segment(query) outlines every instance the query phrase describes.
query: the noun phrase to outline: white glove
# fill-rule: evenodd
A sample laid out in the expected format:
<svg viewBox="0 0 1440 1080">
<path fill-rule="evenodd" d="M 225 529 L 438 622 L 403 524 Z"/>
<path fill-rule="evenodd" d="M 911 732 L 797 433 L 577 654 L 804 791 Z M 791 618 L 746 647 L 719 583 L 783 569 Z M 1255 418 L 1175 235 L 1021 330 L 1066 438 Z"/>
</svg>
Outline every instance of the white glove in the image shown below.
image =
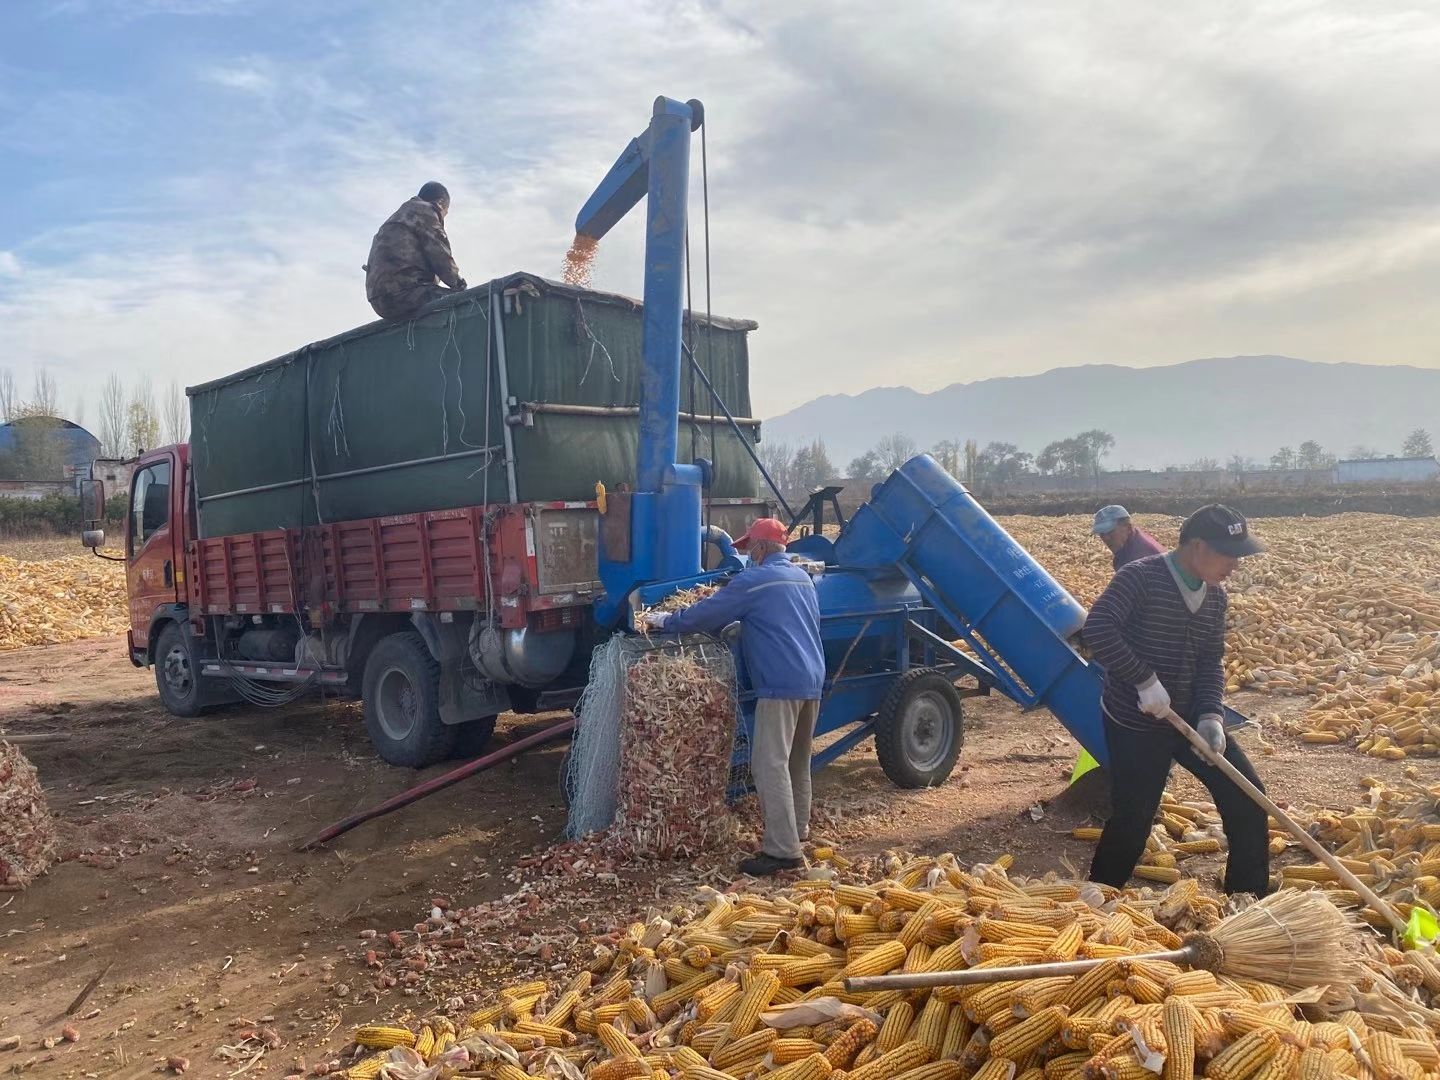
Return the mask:
<svg viewBox="0 0 1440 1080">
<path fill-rule="evenodd" d="M 652 611 L 644 613 L 641 618 L 644 628 L 648 630 L 659 631 L 663 631 L 670 617 L 669 613 Z"/>
<path fill-rule="evenodd" d="M 1222 717 L 1216 714 L 1207 714 L 1200 717 L 1196 725 L 1197 731 L 1206 741 L 1217 755 L 1223 755 L 1227 745 L 1227 738 Z"/>
<path fill-rule="evenodd" d="M 1157 676 L 1152 675 L 1148 681 L 1139 685 L 1137 691 L 1140 711 L 1158 719 L 1163 719 L 1164 715 L 1171 705 L 1171 698 L 1164 686 L 1160 683 Z"/>
</svg>

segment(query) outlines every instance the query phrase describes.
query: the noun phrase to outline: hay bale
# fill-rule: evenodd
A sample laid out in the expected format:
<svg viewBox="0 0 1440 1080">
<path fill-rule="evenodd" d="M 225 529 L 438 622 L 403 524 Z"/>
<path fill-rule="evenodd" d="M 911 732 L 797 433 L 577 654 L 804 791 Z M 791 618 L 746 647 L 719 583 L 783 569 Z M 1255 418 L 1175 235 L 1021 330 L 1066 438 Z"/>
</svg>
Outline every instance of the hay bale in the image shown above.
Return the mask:
<svg viewBox="0 0 1440 1080">
<path fill-rule="evenodd" d="M 58 848 L 58 835 L 54 820 L 50 814 L 35 768 L 18 748 L 7 742 L 0 741 L 0 889 L 16 890 L 25 888 L 55 861 Z"/>
</svg>

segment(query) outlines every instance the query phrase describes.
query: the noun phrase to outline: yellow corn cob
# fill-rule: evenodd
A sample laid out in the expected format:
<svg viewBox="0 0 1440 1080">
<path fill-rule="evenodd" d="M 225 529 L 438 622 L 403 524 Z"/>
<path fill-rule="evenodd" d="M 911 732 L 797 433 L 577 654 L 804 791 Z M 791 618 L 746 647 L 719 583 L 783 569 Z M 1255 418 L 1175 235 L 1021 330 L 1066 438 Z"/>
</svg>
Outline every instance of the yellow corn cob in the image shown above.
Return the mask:
<svg viewBox="0 0 1440 1080">
<path fill-rule="evenodd" d="M 972 1033 L 972 1026 L 963 1009 L 951 1006 L 948 1016 L 939 1057 L 943 1059 L 954 1059 L 960 1056 Z"/>
<path fill-rule="evenodd" d="M 627 1005 L 626 1017 L 640 1030 L 648 1030 L 654 1028 L 658 1022 L 657 1018 L 646 1001 L 642 998 L 632 998 Z"/>
<path fill-rule="evenodd" d="M 423 1026 L 415 1040 L 413 1048 L 422 1059 L 427 1059 L 433 1051 L 436 1041 L 433 1029 L 428 1024 Z"/>
<path fill-rule="evenodd" d="M 1055 977 L 1031 980 L 1021 983 L 1011 997 L 1013 1007 L 1021 1018 L 1028 1017 L 1050 1005 L 1060 1003 L 1069 989 L 1073 981 L 1071 977 Z"/>
<path fill-rule="evenodd" d="M 719 980 L 721 976 L 720 972 L 712 969 L 701 973 L 695 978 L 678 986 L 673 986 L 650 1001 L 651 1008 L 660 1019 L 668 1019 L 671 1013 L 682 1004 L 692 999 L 697 991 Z"/>
<path fill-rule="evenodd" d="M 456 1044 L 457 1040 L 455 1033 L 445 1031 L 437 1039 L 436 1044 L 431 1054 L 426 1059 L 428 1064 L 433 1062 Z"/>
<path fill-rule="evenodd" d="M 491 1066 L 495 1080 L 525 1080 L 528 1076 L 525 1070 L 507 1062 L 502 1061 Z M 636 1072 L 635 1076 L 641 1076 L 644 1072 Z"/>
<path fill-rule="evenodd" d="M 1440 1048 L 1427 1037 L 1418 1037 L 1422 1033 L 1416 1032 L 1417 1038 L 1397 1038 L 1396 1041 L 1402 1055 L 1406 1060 L 1415 1062 L 1429 1072 L 1440 1070 Z"/>
<path fill-rule="evenodd" d="M 582 1034 L 595 1034 L 598 1025 L 598 1021 L 594 1010 L 577 1008 L 573 1015 L 573 1021 L 576 1031 Z"/>
<path fill-rule="evenodd" d="M 1151 979 L 1143 975 L 1131 974 L 1125 981 L 1126 992 L 1139 1004 L 1161 1004 L 1165 999 L 1163 988 Z"/>
<path fill-rule="evenodd" d="M 1080 1072 L 1088 1058 L 1088 1054 L 1081 1052 L 1069 1052 L 1049 1059 L 1044 1065 L 1043 1074 L 1046 1080 L 1073 1080 L 1080 1076 Z"/>
<path fill-rule="evenodd" d="M 923 1007 L 908 1037 L 912 1040 L 928 1047 L 935 1059 L 941 1058 L 946 1029 L 952 1007 L 942 1000 L 931 997 Z"/>
<path fill-rule="evenodd" d="M 834 926 L 837 936 L 843 941 L 848 942 L 852 939 L 861 935 L 877 932 L 879 928 L 877 917 L 869 915 L 854 913 L 845 913 L 837 916 Z"/>
<path fill-rule="evenodd" d="M 879 945 L 849 962 L 843 970 L 842 977 L 854 978 L 886 974 L 904 963 L 908 950 L 907 946 L 898 940 L 894 940 Z"/>
<path fill-rule="evenodd" d="M 1372 1067 L 1378 1080 L 1407 1080 L 1409 1073 L 1404 1055 L 1396 1038 L 1392 1035 L 1382 1031 L 1374 1031 L 1365 1042 L 1365 1048 L 1370 1057 Z"/>
<path fill-rule="evenodd" d="M 754 1030 L 760 1014 L 772 1001 L 780 986 L 779 978 L 772 973 L 766 972 L 756 976 L 750 988 L 745 991 L 731 1020 L 728 1034 L 730 1039 L 738 1039 L 748 1035 Z"/>
<path fill-rule="evenodd" d="M 651 1069 L 638 1057 L 633 1058 L 614 1058 L 601 1062 L 587 1070 L 587 1080 L 638 1080 L 638 1078 L 651 1076 Z"/>
<path fill-rule="evenodd" d="M 692 1047 L 682 1044 L 671 1049 L 670 1053 L 672 1065 L 680 1069 L 698 1068 L 708 1068 L 708 1061 Z"/>
<path fill-rule="evenodd" d="M 1119 975 L 1121 969 L 1118 962 L 1110 960 L 1083 974 L 1076 980 L 1060 1003 L 1065 1004 L 1074 1011 L 1102 992 L 1105 986 Z"/>
<path fill-rule="evenodd" d="M 542 1023 L 552 1026 L 562 1026 L 569 1020 L 580 1001 L 580 992 L 576 990 L 567 990 L 557 999 L 555 1003 L 541 1018 Z"/>
<path fill-rule="evenodd" d="M 708 946 L 700 943 L 689 947 L 682 952 L 680 958 L 686 964 L 695 968 L 703 968 L 711 962 L 713 956 Z"/>
<path fill-rule="evenodd" d="M 628 1003 L 622 1002 L 598 1006 L 594 1011 L 596 1023 L 601 1025 L 610 1024 L 626 1014 Z"/>
<path fill-rule="evenodd" d="M 1302 1052 L 1299 1059 L 1298 1072 L 1298 1080 L 1335 1080 L 1337 1075 L 1335 1069 L 1326 1056 L 1326 1051 L 1318 1047 L 1310 1047 Z"/>
<path fill-rule="evenodd" d="M 1359 1067 L 1356 1058 L 1348 1049 L 1338 1048 L 1327 1052 L 1326 1056 L 1331 1065 L 1338 1073 L 1348 1076 L 1357 1076 Z"/>
<path fill-rule="evenodd" d="M 913 1006 L 907 1001 L 901 1001 L 892 1007 L 886 1015 L 875 1044 L 878 1052 L 883 1055 L 905 1042 L 915 1017 Z"/>
<path fill-rule="evenodd" d="M 788 1037 L 775 1040 L 770 1049 L 769 1057 L 774 1065 L 781 1066 L 798 1061 L 817 1053 L 824 1053 L 825 1047 L 813 1039 Z"/>
<path fill-rule="evenodd" d="M 795 960 L 777 970 L 782 987 L 796 987 L 807 986 L 826 982 L 840 973 L 842 963 L 827 955 L 823 955 Z"/>
<path fill-rule="evenodd" d="M 502 989 L 499 995 L 499 1000 L 504 1003 L 508 1003 L 525 999 L 531 999 L 540 997 L 546 992 L 547 986 L 542 980 L 533 981 Z"/>
<path fill-rule="evenodd" d="M 1181 874 L 1178 868 L 1172 867 L 1137 865 L 1132 872 L 1134 876 L 1143 880 L 1171 884 L 1180 880 Z"/>
<path fill-rule="evenodd" d="M 496 1004 L 472 1012 L 466 1019 L 465 1025 L 470 1028 L 477 1028 L 487 1024 L 494 1024 L 502 1018 L 504 1011 L 504 1005 Z"/>
<path fill-rule="evenodd" d="M 1069 961 L 1075 958 L 1083 938 L 1083 929 L 1078 919 L 1061 931 L 1054 941 L 1045 951 L 1041 959 L 1047 962 L 1056 961 Z"/>
<path fill-rule="evenodd" d="M 416 1034 L 405 1028 L 379 1025 L 369 1025 L 357 1028 L 353 1038 L 358 1045 L 371 1049 L 387 1050 L 395 1046 L 415 1047 L 417 1040 Z"/>
<path fill-rule="evenodd" d="M 1259 1028 L 1268 1028 L 1279 1033 L 1288 1032 L 1292 1026 L 1292 1022 L 1287 1012 L 1278 1010 L 1266 1009 L 1251 1005 L 1223 1009 L 1219 1015 L 1226 1035 L 1233 1039 L 1237 1039 Z"/>
<path fill-rule="evenodd" d="M 629 1038 L 612 1025 L 602 1024 L 597 1029 L 596 1035 L 601 1043 L 611 1056 L 617 1058 L 628 1058 L 638 1060 L 642 1057 L 640 1052 Z"/>
<path fill-rule="evenodd" d="M 987 1062 L 972 1075 L 971 1080 L 1014 1080 L 1017 1071 L 1015 1063 L 1002 1059 L 992 1059 Z"/>
<path fill-rule="evenodd" d="M 493 1037 L 506 1043 L 518 1051 L 525 1052 L 536 1050 L 544 1047 L 544 1040 L 539 1037 L 508 1030 L 501 1030 L 491 1033 Z"/>
<path fill-rule="evenodd" d="M 1298 1066 L 1301 1052 L 1299 1048 L 1289 1043 L 1282 1042 L 1279 1048 L 1269 1060 L 1258 1071 L 1253 1074 L 1254 1080 L 1290 1080 Z"/>
<path fill-rule="evenodd" d="M 1211 972 L 1203 970 L 1191 970 L 1173 976 L 1164 983 L 1164 991 L 1167 996 L 1207 993 L 1216 989 L 1218 985 L 1214 976 Z"/>
<path fill-rule="evenodd" d="M 910 948 L 901 970 L 906 973 L 919 972 L 928 970 L 928 963 L 934 951 L 934 947 L 922 941 Z"/>
<path fill-rule="evenodd" d="M 897 1080 L 962 1080 L 965 1071 L 958 1061 L 940 1060 L 905 1071 Z"/>
<path fill-rule="evenodd" d="M 832 1073 L 831 1066 L 822 1054 L 815 1053 L 799 1061 L 786 1065 L 769 1075 L 770 1079 L 779 1078 L 783 1080 L 826 1080 Z"/>
<path fill-rule="evenodd" d="M 1155 1074 L 1147 1069 L 1136 1057 L 1128 1053 L 1123 1056 L 1106 1060 L 1100 1067 L 1100 1074 L 1104 1080 L 1154 1080 Z"/>
<path fill-rule="evenodd" d="M 530 1020 L 523 1020 L 516 1023 L 515 1031 L 521 1034 L 532 1035 L 541 1039 L 547 1047 L 563 1047 L 573 1045 L 576 1041 L 576 1034 L 566 1029 Z"/>
<path fill-rule="evenodd" d="M 1199 1021 L 1195 1010 L 1182 997 L 1173 997 L 1165 1001 L 1162 1016 L 1162 1029 L 1166 1050 L 1166 1056 L 1161 1080 L 1189 1080 L 1193 1075 L 1196 1050 L 1196 1028 Z"/>
<path fill-rule="evenodd" d="M 990 1056 L 1017 1062 L 1058 1034 L 1068 1015 L 1068 1009 L 1064 1006 L 1054 1004 L 993 1038 L 990 1044 Z"/>
<path fill-rule="evenodd" d="M 1218 853 L 1222 847 L 1220 839 L 1212 837 L 1202 839 L 1178 842 L 1173 845 L 1171 850 L 1186 854 L 1203 854 Z"/>
<path fill-rule="evenodd" d="M 919 1043 L 906 1043 L 866 1064 L 858 1066 L 848 1073 L 848 1080 L 891 1080 L 902 1073 L 930 1062 L 930 1050 Z"/>
<path fill-rule="evenodd" d="M 710 1062 L 714 1067 L 727 1072 L 731 1067 L 754 1057 L 763 1057 L 777 1040 L 778 1034 L 775 1029 L 764 1027 L 745 1036 L 726 1043 L 719 1047 L 711 1054 Z"/>
<path fill-rule="evenodd" d="M 373 1055 L 349 1067 L 344 1074 L 347 1080 L 374 1080 L 379 1074 L 381 1068 L 386 1062 L 388 1058 L 388 1053 L 382 1053 Z"/>
<path fill-rule="evenodd" d="M 1205 1070 L 1205 1076 L 1210 1080 L 1246 1080 L 1254 1074 L 1276 1054 L 1280 1045 L 1279 1037 L 1273 1029 L 1267 1027 L 1257 1029 L 1241 1037 L 1209 1062 Z"/>
</svg>

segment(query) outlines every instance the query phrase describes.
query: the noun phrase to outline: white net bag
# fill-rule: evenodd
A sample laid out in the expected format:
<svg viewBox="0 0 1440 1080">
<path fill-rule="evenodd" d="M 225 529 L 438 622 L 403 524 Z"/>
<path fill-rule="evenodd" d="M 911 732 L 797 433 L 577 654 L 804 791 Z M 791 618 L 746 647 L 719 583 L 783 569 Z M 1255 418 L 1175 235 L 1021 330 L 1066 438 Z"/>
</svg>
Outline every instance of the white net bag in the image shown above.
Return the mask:
<svg viewBox="0 0 1440 1080">
<path fill-rule="evenodd" d="M 579 717 L 567 778 L 571 804 L 566 835 L 574 838 L 606 829 L 608 842 L 620 855 L 647 858 L 688 858 L 727 841 L 735 828 L 726 806 L 736 734 L 735 670 L 730 649 L 714 638 L 656 639 L 617 636 L 597 650 L 592 660 L 591 678 L 577 709 Z"/>
</svg>

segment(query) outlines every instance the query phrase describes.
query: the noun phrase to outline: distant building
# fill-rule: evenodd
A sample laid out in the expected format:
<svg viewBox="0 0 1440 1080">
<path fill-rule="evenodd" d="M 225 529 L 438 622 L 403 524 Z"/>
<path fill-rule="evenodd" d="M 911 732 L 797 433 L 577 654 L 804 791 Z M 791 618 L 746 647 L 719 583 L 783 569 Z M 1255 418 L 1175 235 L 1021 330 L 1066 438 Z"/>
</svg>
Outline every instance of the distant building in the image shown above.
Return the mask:
<svg viewBox="0 0 1440 1080">
<path fill-rule="evenodd" d="M 101 444 L 97 438 L 78 424 L 57 417 L 35 416 L 20 418 L 0 426 L 0 480 L 58 483 L 66 480 L 71 490 L 78 490 L 79 481 L 90 476 L 91 464 L 101 453 Z"/>
<path fill-rule="evenodd" d="M 1420 483 L 1440 479 L 1440 462 L 1434 457 L 1400 457 L 1391 456 L 1383 458 L 1342 460 L 1337 462 L 1335 469 L 1336 482 L 1340 484 L 1387 483 Z"/>
<path fill-rule="evenodd" d="M 101 484 L 107 501 L 119 495 L 128 495 L 135 464 L 135 459 L 96 458 L 93 463 L 89 476 Z"/>
</svg>

